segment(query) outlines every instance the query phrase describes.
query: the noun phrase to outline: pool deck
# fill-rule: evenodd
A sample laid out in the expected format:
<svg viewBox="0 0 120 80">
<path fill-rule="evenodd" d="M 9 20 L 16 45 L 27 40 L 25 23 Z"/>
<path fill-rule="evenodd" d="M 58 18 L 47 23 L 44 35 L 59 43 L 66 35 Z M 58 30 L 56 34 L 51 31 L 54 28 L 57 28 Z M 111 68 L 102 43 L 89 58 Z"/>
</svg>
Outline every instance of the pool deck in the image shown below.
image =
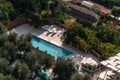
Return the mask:
<svg viewBox="0 0 120 80">
<path fill-rule="evenodd" d="M 99 62 L 99 60 L 97 58 L 90 54 L 81 52 L 80 50 L 73 47 L 71 47 L 65 44 L 61 41 L 61 37 L 62 35 L 57 32 L 59 32 L 63 29 L 62 28 L 55 25 L 52 27 L 52 30 L 56 32 L 52 32 L 46 31 L 42 29 L 36 29 L 32 26 L 28 24 L 25 24 L 21 25 L 9 31 L 10 32 L 14 32 L 19 34 L 17 35 L 23 35 L 21 34 L 27 35 L 25 34 L 32 33 L 30 34 L 35 35 L 43 39 L 56 45 L 64 48 L 65 49 L 66 49 L 72 52 L 74 54 L 72 54 L 66 57 L 73 59 L 72 60 L 76 62 L 74 63 L 83 63 L 94 64 L 98 64 Z"/>
</svg>

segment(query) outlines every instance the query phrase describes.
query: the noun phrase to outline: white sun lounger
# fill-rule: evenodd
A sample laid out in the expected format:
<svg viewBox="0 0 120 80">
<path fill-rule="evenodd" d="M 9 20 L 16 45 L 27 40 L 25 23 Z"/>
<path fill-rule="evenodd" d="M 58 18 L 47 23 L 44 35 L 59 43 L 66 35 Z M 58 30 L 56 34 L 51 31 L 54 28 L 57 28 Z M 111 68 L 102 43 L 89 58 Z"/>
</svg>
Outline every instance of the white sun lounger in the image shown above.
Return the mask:
<svg viewBox="0 0 120 80">
<path fill-rule="evenodd" d="M 59 31 L 56 33 L 61 34 L 62 34 L 62 31 Z"/>
<path fill-rule="evenodd" d="M 53 30 L 49 29 L 48 28 L 48 32 L 53 32 Z"/>
<path fill-rule="evenodd" d="M 50 32 L 55 32 L 52 30 L 53 26 L 50 26 L 47 31 Z"/>
<path fill-rule="evenodd" d="M 49 25 L 46 25 L 41 27 L 43 30 L 49 30 L 50 26 Z"/>
</svg>

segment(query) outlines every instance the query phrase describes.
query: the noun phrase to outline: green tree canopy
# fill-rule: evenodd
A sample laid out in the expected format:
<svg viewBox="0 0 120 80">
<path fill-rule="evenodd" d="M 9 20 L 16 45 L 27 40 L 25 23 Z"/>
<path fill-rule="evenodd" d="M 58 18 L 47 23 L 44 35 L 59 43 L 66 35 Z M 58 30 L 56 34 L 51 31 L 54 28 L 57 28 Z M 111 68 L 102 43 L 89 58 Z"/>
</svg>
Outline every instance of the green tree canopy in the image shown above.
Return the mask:
<svg viewBox="0 0 120 80">
<path fill-rule="evenodd" d="M 0 22 L 1 22 L 6 25 L 7 25 L 9 21 L 10 21 L 9 14 L 14 11 L 14 9 L 11 3 L 7 1 L 3 0 L 1 0 L 0 3 Z"/>
<path fill-rule="evenodd" d="M 21 80 L 25 80 L 29 78 L 31 74 L 31 72 L 29 68 L 26 63 L 18 63 L 18 65 L 17 63 L 13 72 L 13 74 L 15 77 L 20 79 Z"/>
<path fill-rule="evenodd" d="M 83 80 L 83 75 L 81 75 L 78 73 L 74 73 L 71 78 L 71 80 Z"/>
<path fill-rule="evenodd" d="M 109 54 L 109 57 L 119 52 L 120 50 L 120 34 L 119 30 L 117 30 L 113 28 L 111 28 L 109 24 L 101 25 L 97 26 L 97 27 L 88 25 L 86 26 L 86 24 L 82 25 L 80 23 L 76 23 L 71 25 L 70 29 L 68 29 L 64 34 L 65 39 L 66 37 L 65 42 L 68 44 L 75 44 L 80 47 L 83 47 L 89 49 L 93 49 L 103 56 L 107 56 L 105 57 L 107 58 Z M 84 25 L 85 27 L 83 27 Z"/>
<path fill-rule="evenodd" d="M 5 59 L 4 58 L 0 58 L 0 72 L 6 74 L 6 72 L 8 69 L 9 62 Z"/>
<path fill-rule="evenodd" d="M 5 27 L 0 21 L 0 36 L 6 32 Z"/>
<path fill-rule="evenodd" d="M 91 76 L 87 74 L 84 74 L 74 73 L 71 78 L 71 80 L 92 80 Z"/>
<path fill-rule="evenodd" d="M 112 9 L 112 14 L 117 17 L 120 17 L 120 7 L 114 6 Z"/>
<path fill-rule="evenodd" d="M 0 73 L 0 80 L 16 80 L 10 75 L 4 76 L 4 75 Z"/>
<path fill-rule="evenodd" d="M 58 80 L 70 80 L 70 77 L 74 74 L 75 70 L 74 63 L 70 60 L 61 59 L 60 61 L 56 62 L 54 70 L 53 70 L 55 75 L 58 75 Z"/>
</svg>

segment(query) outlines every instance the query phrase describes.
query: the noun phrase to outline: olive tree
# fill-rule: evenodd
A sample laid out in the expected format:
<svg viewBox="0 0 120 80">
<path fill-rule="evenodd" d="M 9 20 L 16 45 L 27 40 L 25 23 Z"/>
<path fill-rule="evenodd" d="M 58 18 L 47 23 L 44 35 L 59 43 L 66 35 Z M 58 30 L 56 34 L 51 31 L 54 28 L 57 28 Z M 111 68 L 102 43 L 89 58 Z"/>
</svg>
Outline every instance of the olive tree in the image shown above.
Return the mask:
<svg viewBox="0 0 120 80">
<path fill-rule="evenodd" d="M 70 80 L 70 77 L 74 74 L 75 70 L 74 63 L 70 60 L 61 59 L 60 61 L 56 62 L 55 66 L 53 71 L 55 75 L 58 75 L 58 80 Z"/>
</svg>

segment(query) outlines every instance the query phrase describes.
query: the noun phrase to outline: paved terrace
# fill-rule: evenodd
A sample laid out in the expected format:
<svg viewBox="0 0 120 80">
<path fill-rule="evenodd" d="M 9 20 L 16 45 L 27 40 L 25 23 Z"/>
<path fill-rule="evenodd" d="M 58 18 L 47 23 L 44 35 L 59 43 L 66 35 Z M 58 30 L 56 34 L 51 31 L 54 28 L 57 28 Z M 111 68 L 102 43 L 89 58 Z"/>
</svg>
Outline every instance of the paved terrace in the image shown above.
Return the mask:
<svg viewBox="0 0 120 80">
<path fill-rule="evenodd" d="M 40 29 L 36 29 L 32 26 L 28 24 L 25 24 L 21 25 L 9 31 L 10 32 L 14 32 L 19 34 L 17 35 L 23 35 L 21 34 L 27 35 L 25 34 L 32 33 L 30 34 L 35 35 L 43 39 L 52 43 L 56 45 L 64 48 L 72 52 L 74 54 L 72 54 L 66 57 L 73 59 L 73 61 L 77 62 L 78 63 L 85 63 L 94 64 L 98 64 L 99 62 L 97 58 L 90 54 L 84 53 L 77 49 L 69 46 L 65 44 L 61 41 L 61 35 L 58 33 L 57 32 L 59 32 L 63 29 L 62 28 L 55 25 L 53 26 L 52 30 L 56 30 L 56 32 L 56 33 L 50 32 Z"/>
</svg>

